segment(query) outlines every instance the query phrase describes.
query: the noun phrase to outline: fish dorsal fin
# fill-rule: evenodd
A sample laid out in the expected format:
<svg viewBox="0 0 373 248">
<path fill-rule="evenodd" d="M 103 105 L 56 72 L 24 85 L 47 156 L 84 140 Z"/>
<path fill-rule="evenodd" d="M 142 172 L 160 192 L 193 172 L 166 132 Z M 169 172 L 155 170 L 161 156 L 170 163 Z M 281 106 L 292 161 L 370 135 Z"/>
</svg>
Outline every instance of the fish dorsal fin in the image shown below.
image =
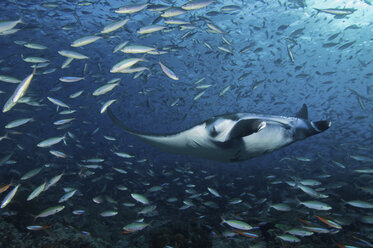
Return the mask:
<svg viewBox="0 0 373 248">
<path fill-rule="evenodd" d="M 299 118 L 303 119 L 308 120 L 308 111 L 306 103 L 305 105 L 304 103 L 302 107 L 296 115 L 297 118 Z"/>
<path fill-rule="evenodd" d="M 231 140 L 237 138 L 241 138 L 252 134 L 258 132 L 266 126 L 266 122 L 260 119 L 242 119 L 238 121 L 237 121 L 235 125 L 233 126 L 228 135 L 226 141 Z"/>
</svg>

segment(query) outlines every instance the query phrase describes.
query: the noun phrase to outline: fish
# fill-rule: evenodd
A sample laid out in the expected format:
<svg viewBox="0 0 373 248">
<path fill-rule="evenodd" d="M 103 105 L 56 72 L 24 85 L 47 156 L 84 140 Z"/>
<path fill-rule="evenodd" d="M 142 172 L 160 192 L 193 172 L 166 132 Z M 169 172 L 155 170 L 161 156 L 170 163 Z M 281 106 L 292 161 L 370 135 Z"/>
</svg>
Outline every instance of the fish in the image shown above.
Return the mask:
<svg viewBox="0 0 373 248">
<path fill-rule="evenodd" d="M 342 50 L 343 50 L 349 47 L 355 43 L 357 41 L 352 41 L 347 43 L 346 43 L 341 46 L 337 49 Z"/>
<path fill-rule="evenodd" d="M 299 228 L 292 228 L 294 229 L 287 230 L 286 233 L 288 233 L 292 235 L 304 237 L 306 236 L 310 236 L 313 235 L 313 232 L 311 231 Z"/>
<path fill-rule="evenodd" d="M 64 115 L 72 114 L 76 112 L 76 110 L 71 109 L 67 109 L 69 110 L 66 110 L 59 112 L 59 114 Z"/>
<path fill-rule="evenodd" d="M 119 83 L 114 83 L 110 84 L 106 84 L 96 89 L 92 94 L 93 96 L 97 96 L 102 95 L 110 91 L 115 88 L 115 87 L 119 85 Z"/>
<path fill-rule="evenodd" d="M 123 70 L 131 67 L 137 63 L 141 61 L 147 61 L 143 58 L 145 57 L 140 57 L 142 58 L 131 58 L 125 59 L 119 62 L 112 67 L 110 71 L 112 73 L 117 73 L 122 71 Z"/>
<path fill-rule="evenodd" d="M 149 34 L 155 32 L 160 31 L 166 28 L 166 26 L 157 24 L 153 24 L 155 25 L 151 25 L 145 26 L 141 28 L 136 32 L 139 34 Z"/>
<path fill-rule="evenodd" d="M 23 45 L 26 47 L 31 49 L 42 50 L 48 49 L 49 48 L 45 46 L 40 44 L 34 43 L 24 43 Z"/>
<path fill-rule="evenodd" d="M 29 171 L 23 175 L 20 179 L 21 180 L 26 180 L 31 178 L 38 174 L 43 168 L 44 167 L 39 167 L 41 168 L 37 168 Z"/>
<path fill-rule="evenodd" d="M 117 211 L 109 210 L 103 212 L 102 213 L 101 211 L 100 216 L 105 217 L 111 217 L 117 215 L 118 213 Z"/>
<path fill-rule="evenodd" d="M 11 201 L 17 192 L 19 188 L 22 185 L 20 184 L 19 184 L 15 186 L 4 198 L 1 203 L 0 208 L 3 208 L 7 206 Z"/>
<path fill-rule="evenodd" d="M 62 82 L 70 82 L 68 83 L 72 82 L 76 82 L 86 79 L 83 77 L 62 77 L 58 79 Z"/>
<path fill-rule="evenodd" d="M 216 197 L 221 198 L 221 195 L 214 189 L 209 187 L 207 188 L 210 193 Z"/>
<path fill-rule="evenodd" d="M 51 226 L 42 225 L 44 226 L 36 225 L 33 225 L 25 227 L 29 230 L 34 231 L 43 230 L 51 228 Z"/>
<path fill-rule="evenodd" d="M 68 119 L 64 119 L 58 120 L 52 123 L 55 125 L 64 125 L 71 122 L 72 121 L 76 119 L 74 118 L 70 118 Z"/>
<path fill-rule="evenodd" d="M 134 73 L 136 72 L 141 73 L 146 70 L 149 70 L 149 68 L 145 67 L 135 67 L 137 68 L 132 67 L 130 68 L 126 68 L 118 72 L 121 73 Z M 135 76 L 134 79 L 138 77 L 136 76 Z"/>
<path fill-rule="evenodd" d="M 66 135 L 58 137 L 55 137 L 49 138 L 38 143 L 37 146 L 37 147 L 46 148 L 54 145 L 57 144 L 62 141 L 66 139 Z"/>
<path fill-rule="evenodd" d="M 63 69 L 67 68 L 74 59 L 75 58 L 67 57 L 63 64 L 61 65 L 61 69 Z"/>
<path fill-rule="evenodd" d="M 195 101 L 205 94 L 206 90 L 199 92 L 198 94 L 193 97 L 193 101 Z"/>
<path fill-rule="evenodd" d="M 373 158 L 362 155 L 349 155 L 350 157 L 351 158 L 357 161 L 364 162 L 373 162 Z"/>
<path fill-rule="evenodd" d="M 226 12 L 236 11 L 241 9 L 241 7 L 236 5 L 226 5 L 222 7 L 221 6 L 221 11 Z"/>
<path fill-rule="evenodd" d="M 19 83 L 23 81 L 21 80 L 20 80 L 14 77 L 6 75 L 0 75 L 0 81 L 8 83 L 18 84 Z"/>
<path fill-rule="evenodd" d="M 178 7 L 172 7 L 170 8 L 169 8 L 163 11 L 163 14 L 162 12 L 161 17 L 166 18 L 177 16 L 187 13 L 185 12 L 187 11 L 183 9 Z"/>
<path fill-rule="evenodd" d="M 142 10 L 148 6 L 149 4 L 150 3 L 146 3 L 142 4 L 134 4 L 128 5 L 121 7 L 116 10 L 115 9 L 115 13 L 122 14 L 131 14 L 136 13 Z"/>
<path fill-rule="evenodd" d="M 56 214 L 61 211 L 66 207 L 62 205 L 58 205 L 60 206 L 56 206 L 48 208 L 44 210 L 34 217 L 35 221 L 38 218 L 42 218 L 50 216 Z"/>
<path fill-rule="evenodd" d="M 152 205 L 144 207 L 141 211 L 138 212 L 139 216 L 141 214 L 145 215 L 153 211 L 158 207 L 154 205 Z"/>
<path fill-rule="evenodd" d="M 116 99 L 112 99 L 114 100 L 109 100 L 103 104 L 103 105 L 100 110 L 101 115 L 102 114 L 106 112 L 107 108 L 117 101 Z"/>
<path fill-rule="evenodd" d="M 157 49 L 152 47 L 141 45 L 129 45 L 127 46 L 126 46 L 120 50 L 121 52 L 130 54 L 143 53 L 148 53 Z"/>
<path fill-rule="evenodd" d="M 117 30 L 125 25 L 130 19 L 128 18 L 120 21 L 119 21 L 111 23 L 107 25 L 103 28 L 101 32 L 102 34 L 106 34 Z"/>
<path fill-rule="evenodd" d="M 221 216 L 222 221 L 221 224 L 226 224 L 230 226 L 231 227 L 236 228 L 234 229 L 244 230 L 244 231 L 253 229 L 254 228 L 250 225 L 242 221 L 236 220 L 226 220 L 222 217 Z"/>
<path fill-rule="evenodd" d="M 119 44 L 114 48 L 113 53 L 115 53 L 119 51 L 125 47 L 129 42 L 130 41 L 127 41 L 123 42 Z"/>
<path fill-rule="evenodd" d="M 60 151 L 54 150 L 50 150 L 49 153 L 57 157 L 62 158 L 67 158 L 68 156 L 64 153 Z"/>
<path fill-rule="evenodd" d="M 231 85 L 229 85 L 225 87 L 219 94 L 219 96 L 222 96 L 230 89 Z"/>
<path fill-rule="evenodd" d="M 211 4 L 215 2 L 215 0 L 192 0 L 182 6 L 181 8 L 185 10 L 195 10 L 200 9 L 206 7 Z"/>
<path fill-rule="evenodd" d="M 232 54 L 233 54 L 232 51 L 227 48 L 220 46 L 218 46 L 218 49 L 227 53 Z"/>
<path fill-rule="evenodd" d="M 30 85 L 32 79 L 36 71 L 36 68 L 34 68 L 33 72 L 20 83 L 10 98 L 8 99 L 3 108 L 3 113 L 7 112 L 13 108 L 21 98 L 22 97 L 23 97 L 27 90 Z"/>
<path fill-rule="evenodd" d="M 65 50 L 61 50 L 57 52 L 60 54 L 60 55 L 68 58 L 81 60 L 84 59 L 89 59 L 89 57 L 80 53 L 73 51 Z"/>
<path fill-rule="evenodd" d="M 273 204 L 268 207 L 273 208 L 278 211 L 282 211 L 284 212 L 291 211 L 291 207 L 288 205 L 284 203 L 280 203 L 276 204 Z"/>
<path fill-rule="evenodd" d="M 354 207 L 366 209 L 373 209 L 373 203 L 368 202 L 359 200 L 354 200 L 350 201 L 347 201 L 346 204 L 347 204 Z"/>
<path fill-rule="evenodd" d="M 149 204 L 149 200 L 144 196 L 140 194 L 132 193 L 131 196 L 132 198 L 141 203 L 145 205 Z"/>
<path fill-rule="evenodd" d="M 140 231 L 147 227 L 148 226 L 150 226 L 151 225 L 143 222 L 135 222 L 130 224 L 129 224 L 123 227 L 122 233 L 125 234 L 134 233 L 132 232 Z"/>
<path fill-rule="evenodd" d="M 106 111 L 111 120 L 118 126 L 128 133 L 135 136 L 148 143 L 166 152 L 190 155 L 202 158 L 224 162 L 233 162 L 244 161 L 249 159 L 281 148 L 289 145 L 297 141 L 326 131 L 331 125 L 331 121 L 325 120 L 314 122 L 308 120 L 308 110 L 305 103 L 295 117 L 288 117 L 262 114 L 238 113 L 216 116 L 186 130 L 177 133 L 160 135 L 161 134 L 151 134 L 139 132 L 132 129 L 123 124 L 113 113 L 109 107 Z"/>
<path fill-rule="evenodd" d="M 35 198 L 40 195 L 41 192 L 43 192 L 47 183 L 45 182 L 33 190 L 32 193 L 28 196 L 27 201 L 29 201 Z"/>
<path fill-rule="evenodd" d="M 322 183 L 318 181 L 313 179 L 305 179 L 298 182 L 301 184 L 307 186 L 317 186 L 321 184 Z"/>
<path fill-rule="evenodd" d="M 127 174 L 128 172 L 126 170 L 118 168 L 113 167 L 113 169 L 119 173 L 123 174 Z"/>
<path fill-rule="evenodd" d="M 161 63 L 161 61 L 159 61 L 159 63 L 163 72 L 170 78 L 174 80 L 179 80 L 179 79 L 173 71 Z"/>
<path fill-rule="evenodd" d="M 75 215 L 81 215 L 85 213 L 85 210 L 77 209 L 79 210 L 74 210 L 71 212 Z"/>
<path fill-rule="evenodd" d="M 134 156 L 128 153 L 122 152 L 115 152 L 113 153 L 120 157 L 125 158 L 133 158 Z"/>
<path fill-rule="evenodd" d="M 79 97 L 84 91 L 85 90 L 81 90 L 79 91 L 78 91 L 70 95 L 70 96 L 68 97 L 73 99 Z"/>
<path fill-rule="evenodd" d="M 39 57 L 28 57 L 24 58 L 22 54 L 21 56 L 23 60 L 24 61 L 28 63 L 42 64 L 45 63 L 50 62 L 48 61 L 50 60 Z M 39 64 L 38 66 L 40 66 Z"/>
<path fill-rule="evenodd" d="M 344 16 L 349 15 L 355 12 L 356 10 L 357 9 L 349 8 L 344 8 L 342 9 L 332 8 L 325 9 L 313 8 L 319 12 L 330 14 L 337 16 Z"/>
<path fill-rule="evenodd" d="M 21 30 L 19 29 L 14 29 L 16 28 L 8 30 L 7 31 L 1 32 L 0 33 L 1 36 L 4 36 L 16 33 L 17 32 Z"/>
<path fill-rule="evenodd" d="M 69 108 L 70 108 L 69 106 L 60 100 L 56 99 L 57 98 L 47 97 L 48 100 L 54 104 L 60 107 Z"/>
<path fill-rule="evenodd" d="M 224 34 L 225 32 L 220 28 L 216 25 L 212 23 L 206 23 L 206 24 L 210 29 L 211 31 L 209 32 L 220 34 Z"/>
<path fill-rule="evenodd" d="M 57 183 L 62 177 L 64 174 L 64 172 L 62 172 L 62 173 L 50 179 L 45 187 L 44 191 L 46 191 L 51 187 Z"/>
<path fill-rule="evenodd" d="M 260 236 L 258 235 L 253 233 L 245 232 L 239 230 L 235 230 L 235 228 L 233 231 L 243 236 L 251 238 L 257 238 Z"/>
<path fill-rule="evenodd" d="M 14 128 L 27 124 L 29 122 L 34 121 L 34 118 L 30 117 L 32 118 L 25 118 L 19 119 L 12 121 L 5 125 L 5 128 L 9 129 Z"/>
<path fill-rule="evenodd" d="M 325 211 L 331 210 L 332 208 L 331 206 L 323 202 L 315 201 L 307 201 L 303 202 L 298 203 L 302 205 L 303 205 L 308 208 L 316 210 Z"/>
<path fill-rule="evenodd" d="M 20 19 L 12 21 L 0 21 L 0 32 L 5 32 L 10 30 L 14 28 L 17 24 L 22 23 L 23 23 L 21 17 Z"/>
<path fill-rule="evenodd" d="M 8 190 L 12 184 L 10 183 L 6 185 L 0 187 L 0 193 L 2 193 Z"/>
<path fill-rule="evenodd" d="M 289 57 L 292 63 L 294 63 L 294 59 L 293 54 L 289 45 L 287 45 L 287 49 Z"/>
<path fill-rule="evenodd" d="M 319 215 L 315 215 L 315 217 L 325 224 L 331 227 L 338 229 L 342 229 L 342 226 L 336 222 L 326 218 L 318 216 Z"/>
<path fill-rule="evenodd" d="M 92 43 L 102 38 L 101 36 L 87 36 L 80 38 L 76 40 L 71 43 L 71 47 L 79 47 L 87 45 Z"/>
<path fill-rule="evenodd" d="M 184 19 L 178 19 L 175 18 L 171 19 L 167 19 L 163 21 L 167 24 L 176 25 L 190 25 L 190 22 L 188 21 L 182 20 Z M 186 26 L 181 26 L 181 30 L 186 29 Z"/>
<path fill-rule="evenodd" d="M 11 157 L 13 156 L 14 152 L 12 152 L 6 155 L 0 159 L 0 166 L 1 166 L 8 162 Z M 7 138 L 7 137 L 9 138 L 7 134 L 3 137 L 1 138 Z"/>
<path fill-rule="evenodd" d="M 289 242 L 292 243 L 297 243 L 302 241 L 298 238 L 292 235 L 289 235 L 285 234 L 283 235 L 277 235 L 276 238 L 278 238 L 282 240 L 283 241 Z"/>
</svg>

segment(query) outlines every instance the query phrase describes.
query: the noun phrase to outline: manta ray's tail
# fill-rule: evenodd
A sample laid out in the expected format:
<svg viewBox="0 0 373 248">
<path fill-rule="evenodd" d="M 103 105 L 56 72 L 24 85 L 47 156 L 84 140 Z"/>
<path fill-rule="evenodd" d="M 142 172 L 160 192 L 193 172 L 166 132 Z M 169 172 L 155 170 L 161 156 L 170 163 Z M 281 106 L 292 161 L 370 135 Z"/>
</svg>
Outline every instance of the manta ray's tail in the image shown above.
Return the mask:
<svg viewBox="0 0 373 248">
<path fill-rule="evenodd" d="M 119 127 L 125 131 L 131 134 L 136 135 L 140 135 L 142 134 L 137 131 L 128 127 L 124 124 L 114 115 L 112 111 L 108 108 L 106 112 L 107 112 L 108 115 L 113 122 L 114 123 Z"/>
</svg>

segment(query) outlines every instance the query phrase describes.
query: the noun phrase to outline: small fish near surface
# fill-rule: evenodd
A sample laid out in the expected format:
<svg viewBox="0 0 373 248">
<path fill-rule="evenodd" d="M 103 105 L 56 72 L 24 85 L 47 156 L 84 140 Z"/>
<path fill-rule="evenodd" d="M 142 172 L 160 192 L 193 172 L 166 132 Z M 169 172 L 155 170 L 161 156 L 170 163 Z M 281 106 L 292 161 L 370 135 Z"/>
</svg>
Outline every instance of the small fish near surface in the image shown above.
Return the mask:
<svg viewBox="0 0 373 248">
<path fill-rule="evenodd" d="M 356 10 L 357 9 L 349 8 L 342 8 L 344 9 L 332 8 L 325 9 L 313 8 L 319 12 L 330 14 L 336 16 L 345 17 L 343 16 L 349 15 L 355 12 Z"/>
<path fill-rule="evenodd" d="M 307 106 L 304 104 L 302 108 L 295 117 L 289 117 L 261 114 L 239 113 L 217 116 L 207 120 L 191 128 L 177 133 L 160 135 L 143 133 L 133 130 L 122 123 L 113 113 L 109 108 L 106 111 L 113 122 L 128 133 L 133 135 L 158 148 L 167 152 L 191 155 L 202 158 L 224 162 L 234 162 L 247 160 L 260 155 L 277 150 L 298 141 L 325 131 L 331 126 L 331 122 L 326 120 L 314 122 L 308 120 L 308 113 Z"/>
</svg>

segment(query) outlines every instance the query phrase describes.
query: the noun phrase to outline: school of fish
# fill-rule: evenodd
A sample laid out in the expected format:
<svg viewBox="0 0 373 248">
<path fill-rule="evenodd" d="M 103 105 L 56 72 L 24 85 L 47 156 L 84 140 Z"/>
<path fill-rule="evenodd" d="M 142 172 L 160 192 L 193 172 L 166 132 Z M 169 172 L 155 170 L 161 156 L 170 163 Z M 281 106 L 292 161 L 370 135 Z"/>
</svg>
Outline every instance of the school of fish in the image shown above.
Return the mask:
<svg viewBox="0 0 373 248">
<path fill-rule="evenodd" d="M 372 89 L 372 26 L 373 4 L 370 0 L 318 1 L 314 0 L 236 1 L 197 0 L 185 1 L 160 0 L 156 1 L 70 1 L 66 0 L 34 1 L 4 0 L 0 5 L 3 14 L 0 18 L 0 104 L 2 108 L 0 123 L 0 219 L 2 223 L 14 223 L 24 237 L 40 242 L 43 235 L 57 239 L 65 229 L 84 240 L 93 237 L 103 239 L 102 247 L 327 247 L 351 248 L 373 247 L 373 202 Z M 232 112 L 261 112 L 293 116 L 299 106 L 306 101 L 315 116 L 331 118 L 336 125 L 321 138 L 293 145 L 283 150 L 242 163 L 226 164 L 164 153 L 145 145 L 114 127 L 105 113 L 110 108 L 127 121 L 129 126 L 167 133 L 177 131 L 215 115 Z"/>
</svg>

